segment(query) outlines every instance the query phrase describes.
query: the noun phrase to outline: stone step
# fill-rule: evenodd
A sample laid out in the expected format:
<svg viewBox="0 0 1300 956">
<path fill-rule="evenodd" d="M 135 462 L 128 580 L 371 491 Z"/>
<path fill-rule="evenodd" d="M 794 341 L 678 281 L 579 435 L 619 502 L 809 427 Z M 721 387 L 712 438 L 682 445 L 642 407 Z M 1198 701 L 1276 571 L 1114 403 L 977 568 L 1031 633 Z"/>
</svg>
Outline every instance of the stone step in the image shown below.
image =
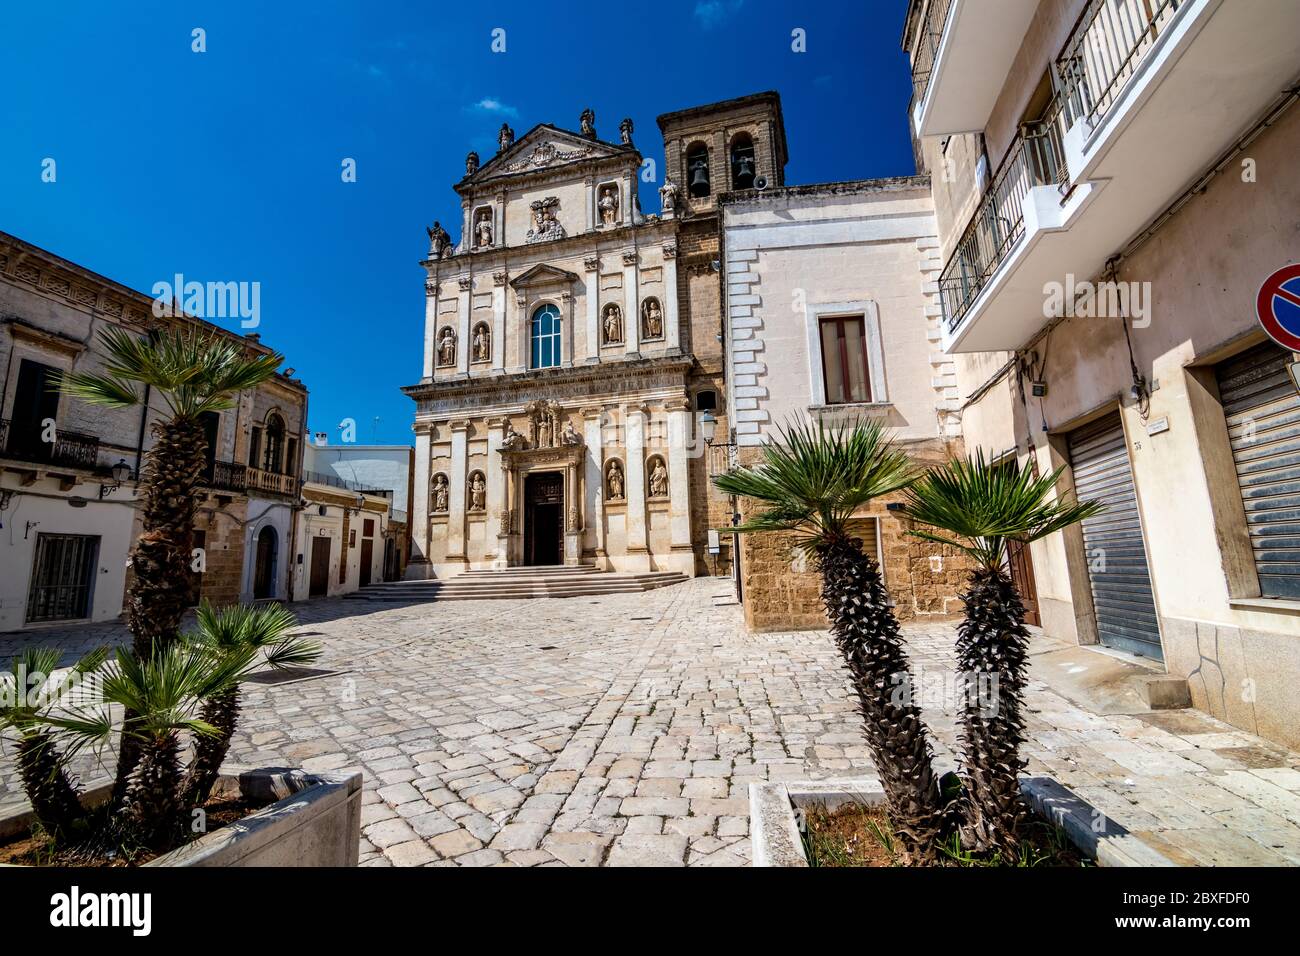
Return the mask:
<svg viewBox="0 0 1300 956">
<path fill-rule="evenodd" d="M 557 569 L 513 569 L 466 572 L 444 580 L 389 582 L 378 583 L 346 595 L 346 599 L 376 602 L 402 602 L 579 597 L 621 593 L 637 593 L 685 581 L 687 577 L 679 572 L 600 572 L 591 566 L 579 567 L 556 574 Z"/>
</svg>

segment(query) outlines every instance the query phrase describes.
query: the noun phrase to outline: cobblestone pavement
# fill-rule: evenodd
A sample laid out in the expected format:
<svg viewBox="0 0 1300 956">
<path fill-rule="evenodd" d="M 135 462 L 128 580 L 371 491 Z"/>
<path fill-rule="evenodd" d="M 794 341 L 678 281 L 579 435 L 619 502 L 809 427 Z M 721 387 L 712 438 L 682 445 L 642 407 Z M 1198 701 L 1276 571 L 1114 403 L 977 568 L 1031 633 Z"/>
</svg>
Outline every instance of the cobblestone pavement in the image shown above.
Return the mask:
<svg viewBox="0 0 1300 956">
<path fill-rule="evenodd" d="M 746 634 L 726 581 L 699 579 L 644 594 L 554 600 L 459 602 L 406 606 L 328 600 L 295 606 L 302 628 L 324 643 L 327 678 L 273 686 L 247 685 L 245 715 L 231 755 L 240 764 L 302 766 L 310 770 L 358 768 L 366 775 L 362 865 L 737 865 L 749 862 L 748 785 L 754 781 L 864 776 L 871 770 L 837 652 L 825 633 Z M 1117 821 L 1170 855 L 1190 864 L 1300 864 L 1300 757 L 1194 711 L 1098 717 L 1035 681 L 1030 689 L 1029 773 L 1051 773 Z M 952 627 L 931 623 L 907 628 L 913 659 L 928 679 L 951 668 Z M 944 758 L 951 759 L 952 721 L 940 708 L 926 709 Z M 18 800 L 12 764 L 0 753 L 0 807 Z M 41 642 L 71 648 L 79 636 L 49 632 Z M 91 637 L 100 643 L 125 633 L 113 626 L 98 626 Z M 2 635 L 0 657 L 13 652 L 18 636 Z"/>
</svg>

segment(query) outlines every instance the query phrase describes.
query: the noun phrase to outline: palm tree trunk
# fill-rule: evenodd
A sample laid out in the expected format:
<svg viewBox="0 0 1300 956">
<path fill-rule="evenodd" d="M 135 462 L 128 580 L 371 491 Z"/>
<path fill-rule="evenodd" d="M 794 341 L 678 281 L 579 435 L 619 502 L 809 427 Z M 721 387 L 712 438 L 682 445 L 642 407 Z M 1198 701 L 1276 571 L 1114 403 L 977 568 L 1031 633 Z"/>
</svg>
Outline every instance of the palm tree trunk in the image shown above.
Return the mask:
<svg viewBox="0 0 1300 956">
<path fill-rule="evenodd" d="M 1019 775 L 1025 764 L 1018 752 L 1024 737 L 1023 692 L 1026 678 L 1029 634 L 1024 625 L 1024 607 L 1009 576 L 1000 569 L 981 568 L 972 573 L 969 589 L 962 597 L 967 613 L 958 628 L 957 650 L 959 671 L 966 683 L 962 709 L 962 744 L 966 788 L 963 804 L 964 830 L 976 849 L 996 849 L 1012 860 L 1018 856 L 1023 824 L 1032 814 L 1020 790 Z"/>
<path fill-rule="evenodd" d="M 163 850 L 170 848 L 180 833 L 182 805 L 179 798 L 181 778 L 179 741 L 175 732 L 145 740 L 139 750 L 139 759 L 130 781 L 122 811 L 122 817 L 134 836 L 150 849 Z"/>
<path fill-rule="evenodd" d="M 152 425 L 154 444 L 146 455 L 143 478 L 142 532 L 131 554 L 132 580 L 125 605 L 128 627 L 133 636 L 133 654 L 139 659 L 147 659 L 176 640 L 191 594 L 190 574 L 194 518 L 197 508 L 195 491 L 204 463 L 207 441 L 202 426 L 192 420 L 164 420 Z M 117 767 L 112 800 L 120 806 L 140 755 L 139 740 L 125 733 L 120 736 Z M 127 712 L 123 726 L 129 726 L 135 714 Z"/>
<path fill-rule="evenodd" d="M 839 539 L 820 546 L 816 552 L 822 580 L 822 600 L 830 618 L 833 634 L 851 673 L 864 723 L 864 732 L 885 792 L 889 813 L 905 859 L 912 864 L 934 863 L 941 859 L 939 847 L 949 828 L 938 779 L 933 770 L 927 731 L 913 698 L 910 668 L 877 563 L 864 553 L 859 539 Z"/>
<path fill-rule="evenodd" d="M 176 639 L 182 618 L 191 601 L 190 573 L 194 518 L 197 508 L 195 491 L 204 463 L 206 440 L 202 427 L 193 420 L 169 420 L 155 423 L 151 428 L 155 441 L 146 458 L 143 483 L 145 492 L 142 514 L 142 533 L 130 557 L 134 575 L 127 599 L 127 620 L 136 656 L 143 659 L 164 648 Z"/>
<path fill-rule="evenodd" d="M 15 750 L 16 762 L 23 788 L 40 823 L 56 837 L 67 832 L 84 814 L 76 789 L 62 764 L 53 736 L 48 731 L 38 731 L 19 738 Z"/>
<path fill-rule="evenodd" d="M 240 714 L 240 693 L 237 687 L 233 688 L 204 702 L 200 712 L 200 718 L 218 729 L 218 734 L 211 736 L 196 736 L 194 743 L 195 751 L 186 778 L 183 800 L 185 807 L 199 807 L 207 802 L 229 748 Z"/>
</svg>

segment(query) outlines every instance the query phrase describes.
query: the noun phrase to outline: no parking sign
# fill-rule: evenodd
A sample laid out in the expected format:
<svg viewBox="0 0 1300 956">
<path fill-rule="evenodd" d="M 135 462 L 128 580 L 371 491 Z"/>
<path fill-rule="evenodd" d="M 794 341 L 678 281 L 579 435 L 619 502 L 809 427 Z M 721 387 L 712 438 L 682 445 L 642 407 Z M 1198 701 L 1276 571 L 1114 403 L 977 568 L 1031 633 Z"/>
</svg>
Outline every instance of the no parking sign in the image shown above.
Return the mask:
<svg viewBox="0 0 1300 956">
<path fill-rule="evenodd" d="M 1257 313 L 1260 323 L 1270 338 L 1283 347 L 1293 352 L 1300 352 L 1300 264 L 1294 264 L 1279 269 L 1265 280 L 1259 291 L 1257 299 Z"/>
</svg>

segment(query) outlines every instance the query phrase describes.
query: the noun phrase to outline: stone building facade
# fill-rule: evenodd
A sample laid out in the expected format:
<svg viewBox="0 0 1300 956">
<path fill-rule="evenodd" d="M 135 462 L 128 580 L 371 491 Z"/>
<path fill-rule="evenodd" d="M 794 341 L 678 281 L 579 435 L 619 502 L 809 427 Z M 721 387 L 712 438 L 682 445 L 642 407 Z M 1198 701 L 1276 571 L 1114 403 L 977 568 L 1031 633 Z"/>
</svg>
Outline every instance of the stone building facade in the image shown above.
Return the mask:
<svg viewBox="0 0 1300 956">
<path fill-rule="evenodd" d="M 993 19 L 955 0 L 910 0 L 902 43 L 912 62 L 915 95 L 910 119 L 922 167 L 931 169 L 939 240 L 940 347 L 952 361 L 965 403 L 961 420 L 966 446 L 1046 473 L 1062 468 L 1058 494 L 1100 499 L 1108 509 L 1098 518 L 1035 542 L 1012 573 L 1044 630 L 1063 639 L 1102 646 L 1187 682 L 1192 704 L 1238 727 L 1294 747 L 1300 744 L 1300 569 L 1295 426 L 1300 400 L 1290 369 L 1297 355 L 1266 340 L 1257 316 L 1261 288 L 1272 273 L 1300 262 L 1300 187 L 1291 172 L 1300 142 L 1300 8 L 1297 4 L 1040 0 L 1006 4 Z"/>
<path fill-rule="evenodd" d="M 606 570 L 708 573 L 719 567 L 708 529 L 729 521 L 730 510 L 708 481 L 710 452 L 697 421 L 708 410 L 726 435 L 716 199 L 739 169 L 745 183 L 760 175 L 779 183 L 785 154 L 779 100 L 770 93 L 660 117 L 667 159 L 658 214 L 643 214 L 636 193 L 644 158 L 633 142 L 631 120 L 620 123 L 618 142 L 599 139 L 591 111 L 583 112 L 577 133 L 541 123 L 519 139 L 503 124 L 497 154 L 485 164 L 472 152 L 456 189 L 461 198 L 460 240 L 454 244 L 440 223 L 430 226 L 422 380 L 404 390 L 416 401 L 416 452 L 409 577 L 446 576 L 470 568 L 591 563 Z"/>
<path fill-rule="evenodd" d="M 56 621 L 109 621 L 120 614 L 128 581 L 127 554 L 141 530 L 135 482 L 152 439 L 151 425 L 167 412 L 157 396 L 140 408 L 110 409 L 88 405 L 49 388 L 60 372 L 103 369 L 105 360 L 98 333 L 110 327 L 142 335 L 164 323 L 185 323 L 238 341 L 251 355 L 270 352 L 254 335 L 243 337 L 188 317 L 154 317 L 152 298 L 11 235 L 0 233 L 0 529 L 0 631 L 42 626 Z M 203 549 L 203 569 L 194 576 L 194 594 L 219 603 L 288 596 L 292 527 L 302 450 L 296 438 L 305 424 L 306 389 L 300 382 L 281 373 L 257 388 L 239 393 L 234 409 L 212 414 L 204 422 L 210 442 L 195 530 L 195 546 Z"/>
<path fill-rule="evenodd" d="M 808 422 L 834 427 L 875 419 L 920 470 L 960 452 L 960 406 L 951 359 L 938 351 L 937 237 L 928 176 L 735 191 L 720 199 L 726 266 L 728 415 L 734 423 L 740 463 L 759 461 L 764 443 L 778 439 L 778 426 Z M 958 597 L 968 565 L 959 551 L 910 536 L 911 526 L 892 509 L 902 500 L 898 495 L 871 502 L 855 517 L 867 550 L 878 558 L 900 620 L 947 616 L 961 611 Z M 818 573 L 781 535 L 748 535 L 741 538 L 741 595 L 747 622 L 756 630 L 825 627 Z M 748 516 L 754 504 L 741 501 L 741 513 Z"/>
</svg>

